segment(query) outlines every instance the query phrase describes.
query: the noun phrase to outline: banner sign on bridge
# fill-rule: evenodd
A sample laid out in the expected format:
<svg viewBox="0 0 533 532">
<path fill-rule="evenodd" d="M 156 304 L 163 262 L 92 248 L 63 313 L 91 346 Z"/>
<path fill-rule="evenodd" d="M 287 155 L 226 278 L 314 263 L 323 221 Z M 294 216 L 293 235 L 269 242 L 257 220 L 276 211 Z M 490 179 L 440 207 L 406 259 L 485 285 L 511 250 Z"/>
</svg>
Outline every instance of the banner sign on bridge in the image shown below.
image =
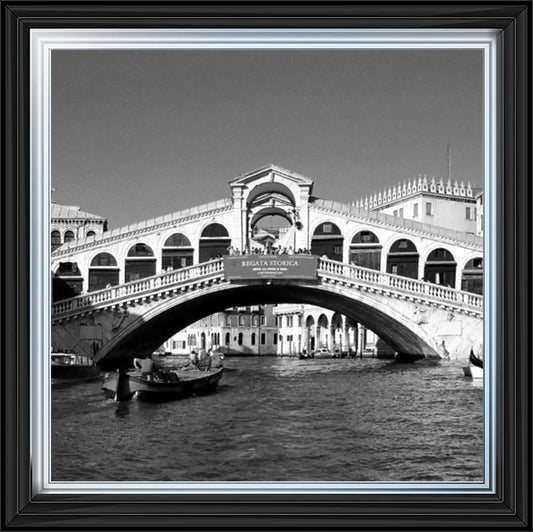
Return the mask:
<svg viewBox="0 0 533 532">
<path fill-rule="evenodd" d="M 309 255 L 247 255 L 245 256 L 223 256 L 224 262 L 225 278 L 230 281 L 253 280 L 266 279 L 264 280 L 280 279 L 317 280 L 317 269 L 318 257 Z"/>
</svg>

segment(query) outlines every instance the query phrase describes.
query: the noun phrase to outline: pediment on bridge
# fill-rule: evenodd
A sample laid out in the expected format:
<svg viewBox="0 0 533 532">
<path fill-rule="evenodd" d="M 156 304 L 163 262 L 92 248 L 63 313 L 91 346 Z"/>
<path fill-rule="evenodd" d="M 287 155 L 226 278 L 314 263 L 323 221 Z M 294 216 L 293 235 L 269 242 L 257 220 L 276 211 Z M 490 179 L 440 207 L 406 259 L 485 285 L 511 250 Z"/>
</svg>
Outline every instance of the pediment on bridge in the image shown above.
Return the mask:
<svg viewBox="0 0 533 532">
<path fill-rule="evenodd" d="M 307 177 L 276 165 L 272 164 L 252 171 L 237 177 L 229 182 L 231 188 L 242 187 L 248 187 L 257 182 L 268 182 L 289 184 L 298 186 L 309 187 L 309 194 L 311 192 L 314 181 Z"/>
</svg>

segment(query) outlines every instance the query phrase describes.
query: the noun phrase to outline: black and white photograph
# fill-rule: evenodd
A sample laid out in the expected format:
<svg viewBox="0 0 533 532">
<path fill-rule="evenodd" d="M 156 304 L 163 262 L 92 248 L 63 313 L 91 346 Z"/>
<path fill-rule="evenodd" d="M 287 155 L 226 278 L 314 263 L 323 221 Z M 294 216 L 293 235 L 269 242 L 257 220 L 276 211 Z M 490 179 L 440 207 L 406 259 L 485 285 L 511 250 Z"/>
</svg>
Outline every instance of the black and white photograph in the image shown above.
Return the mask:
<svg viewBox="0 0 533 532">
<path fill-rule="evenodd" d="M 56 482 L 203 482 L 484 483 L 485 475 L 483 199 L 484 167 L 484 55 L 480 49 L 389 49 L 345 50 L 53 50 L 51 60 L 50 262 L 51 266 L 51 481 Z"/>
<path fill-rule="evenodd" d="M 422 1 L 418 3 L 312 2 L 61 2 L 0 0 L 2 23 L 2 311 L 2 530 L 268 530 L 275 531 L 414 530 L 531 530 L 531 222 L 531 0 L 500 4 Z"/>
</svg>

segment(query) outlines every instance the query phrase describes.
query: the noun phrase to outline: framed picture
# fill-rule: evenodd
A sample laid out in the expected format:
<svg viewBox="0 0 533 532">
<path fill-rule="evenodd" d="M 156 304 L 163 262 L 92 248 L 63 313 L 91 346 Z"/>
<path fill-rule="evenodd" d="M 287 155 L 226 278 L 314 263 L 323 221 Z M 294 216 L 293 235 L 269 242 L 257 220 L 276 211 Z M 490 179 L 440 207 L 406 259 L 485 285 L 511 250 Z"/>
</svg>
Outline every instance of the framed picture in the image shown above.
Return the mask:
<svg viewBox="0 0 533 532">
<path fill-rule="evenodd" d="M 514 529 L 531 530 L 531 285 L 528 260 L 531 244 L 530 132 L 531 128 L 530 2 L 511 4 L 281 4 L 25 4 L 4 2 L 4 186 L 2 190 L 4 234 L 4 293 L 3 528 L 179 530 Z"/>
</svg>

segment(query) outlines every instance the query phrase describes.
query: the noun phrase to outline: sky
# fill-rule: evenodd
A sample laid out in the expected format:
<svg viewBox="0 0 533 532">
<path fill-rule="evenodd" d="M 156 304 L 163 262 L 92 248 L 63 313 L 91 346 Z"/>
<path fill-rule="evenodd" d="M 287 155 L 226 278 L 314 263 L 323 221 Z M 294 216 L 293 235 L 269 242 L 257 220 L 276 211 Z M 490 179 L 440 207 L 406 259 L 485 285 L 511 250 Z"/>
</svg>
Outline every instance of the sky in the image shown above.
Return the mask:
<svg viewBox="0 0 533 532">
<path fill-rule="evenodd" d="M 483 84 L 482 53 L 474 50 L 294 51 L 169 51 L 52 51 L 52 154 L 51 177 L 54 201 L 64 205 L 79 205 L 82 210 L 108 218 L 111 229 L 230 196 L 229 180 L 269 164 L 275 164 L 314 179 L 314 195 L 347 203 L 419 174 L 446 178 L 448 171 L 447 143 L 451 144 L 451 176 L 480 187 L 482 183 Z"/>
</svg>

